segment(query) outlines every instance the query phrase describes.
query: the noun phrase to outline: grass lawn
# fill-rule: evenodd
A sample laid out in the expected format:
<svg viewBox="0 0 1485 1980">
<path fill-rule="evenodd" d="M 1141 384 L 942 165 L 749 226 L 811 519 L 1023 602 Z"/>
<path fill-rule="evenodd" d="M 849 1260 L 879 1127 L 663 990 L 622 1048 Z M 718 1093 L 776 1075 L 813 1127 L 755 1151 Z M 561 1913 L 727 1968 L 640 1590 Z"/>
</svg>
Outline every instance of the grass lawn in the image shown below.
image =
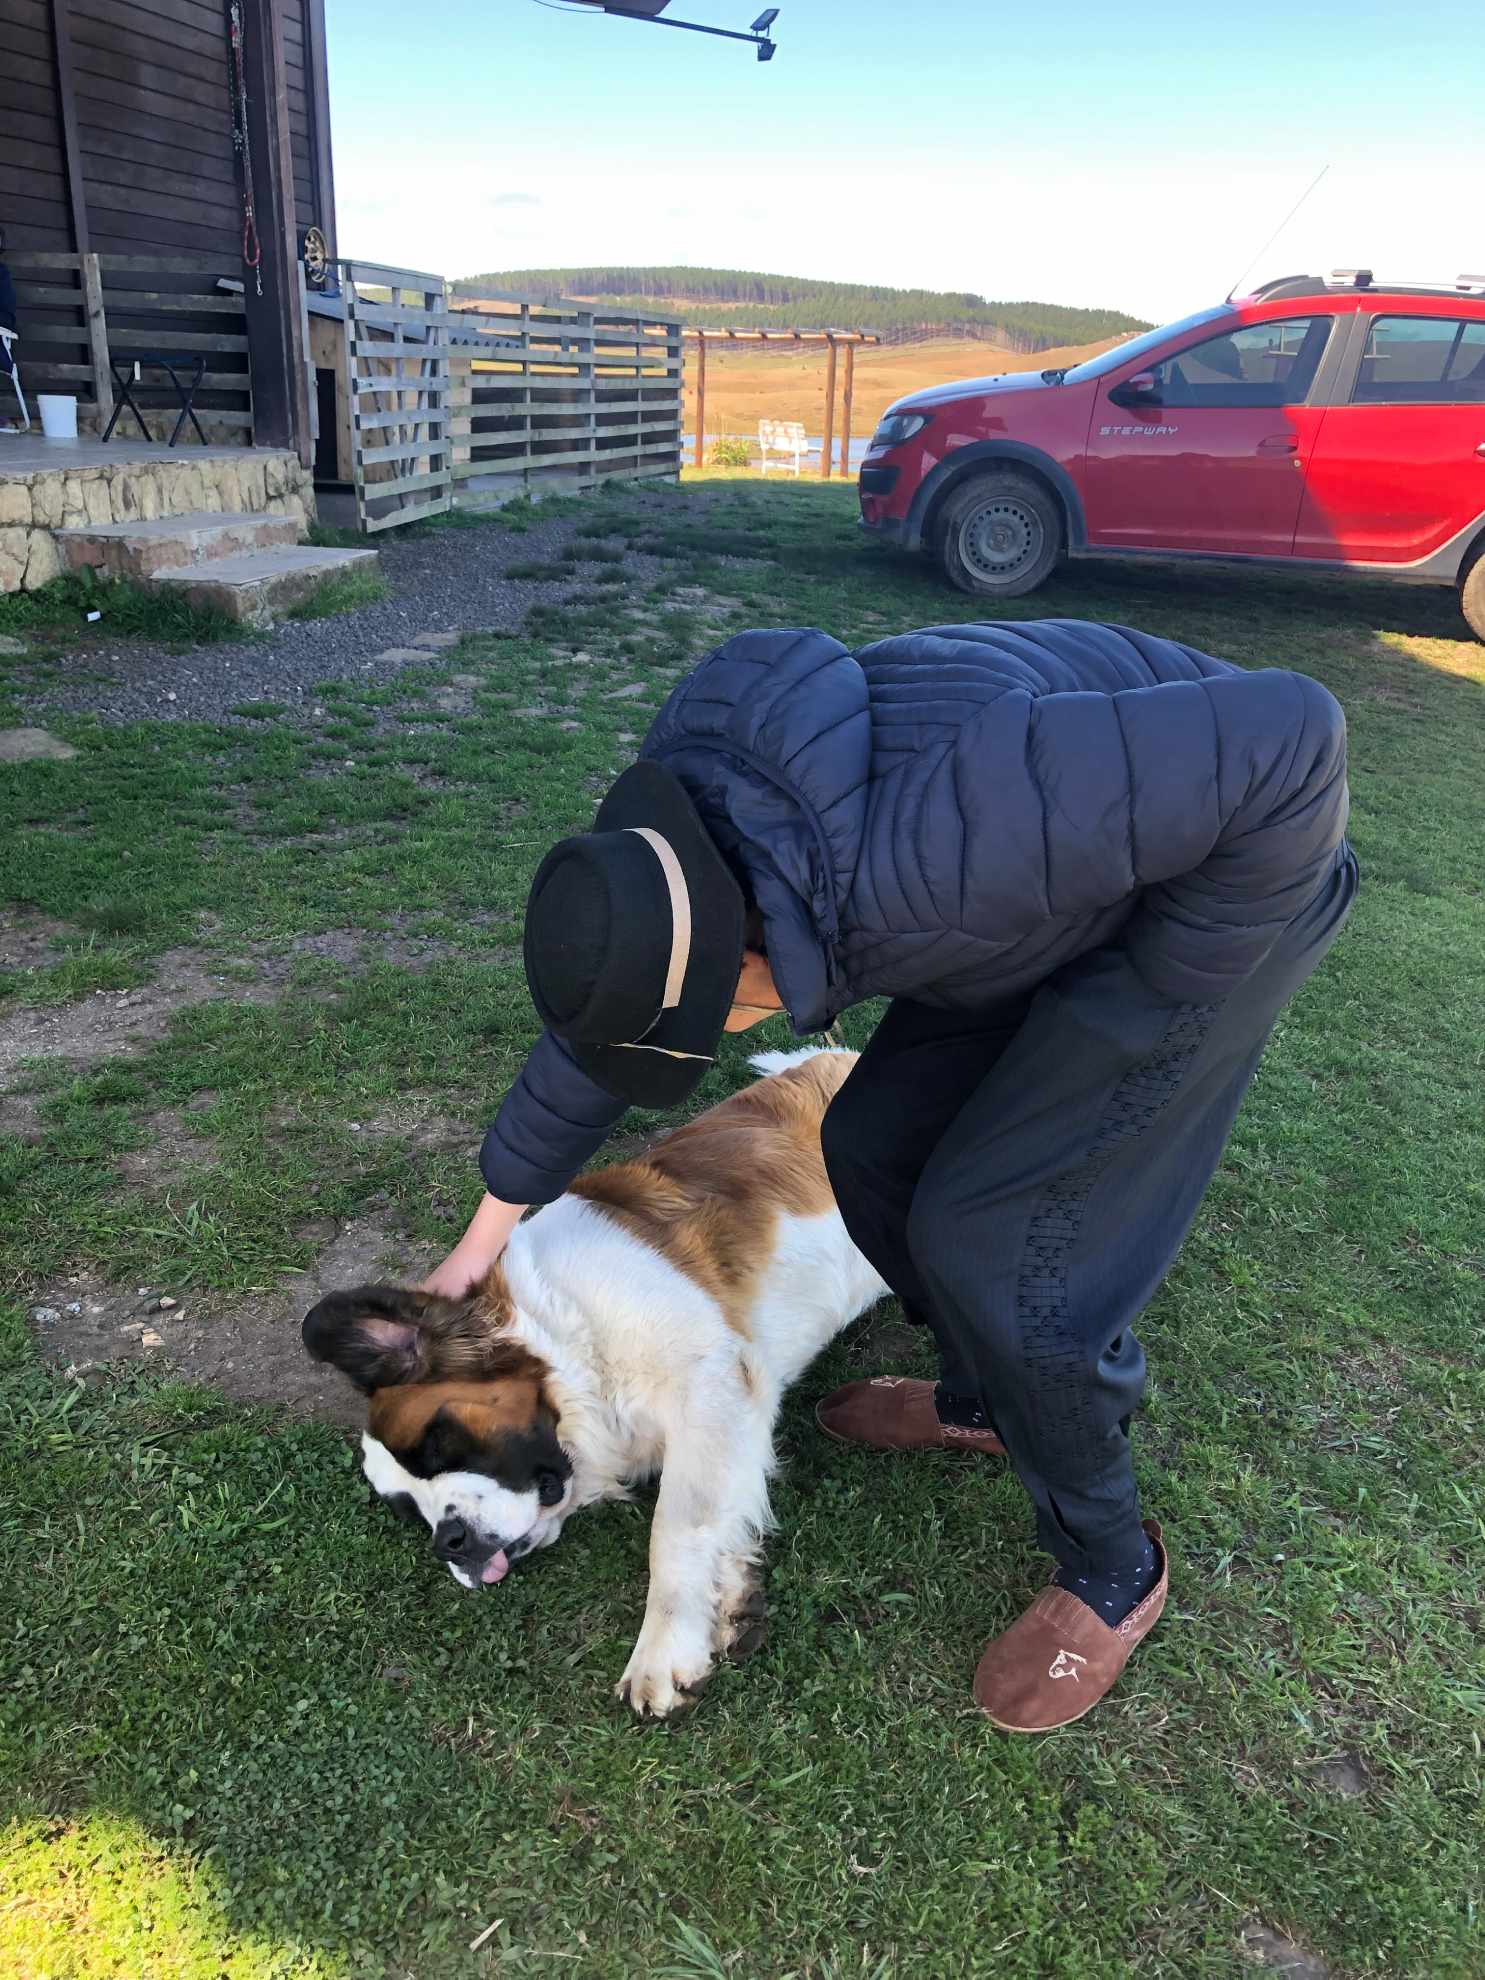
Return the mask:
<svg viewBox="0 0 1485 1980">
<path fill-rule="evenodd" d="M 0 900 L 41 945 L 0 976 L 0 1026 L 101 1025 L 125 995 L 163 1014 L 143 1047 L 11 1063 L 0 1147 L 4 1377 L 0 1399 L 0 1972 L 25 1980 L 417 1980 L 563 1974 L 575 1980 L 835 1980 L 1226 1975 L 1254 1971 L 1450 1980 L 1482 1975 L 1481 1322 L 1485 1314 L 1485 660 L 1443 595 L 1242 575 L 1075 569 L 1020 611 L 1134 622 L 1251 664 L 1293 664 L 1324 680 L 1348 706 L 1362 897 L 1347 936 L 1283 1022 L 1194 1235 L 1142 1327 L 1155 1377 L 1138 1444 L 1143 1489 L 1173 1543 L 1167 1618 L 1093 1719 L 1045 1740 L 1008 1740 L 971 1709 L 968 1683 L 982 1641 L 1016 1615 L 1044 1576 L 1015 1481 L 983 1460 L 869 1457 L 824 1441 L 809 1412 L 822 1388 L 883 1365 L 927 1373 L 921 1341 L 879 1314 L 811 1371 L 786 1409 L 770 1571 L 772 1643 L 673 1728 L 638 1728 L 609 1696 L 642 1615 L 648 1507 L 600 1508 L 496 1592 L 472 1600 L 365 1491 L 343 1432 L 188 1386 L 148 1352 L 79 1374 L 36 1347 L 30 1309 L 70 1288 L 167 1288 L 193 1313 L 276 1299 L 349 1222 L 370 1220 L 411 1253 L 451 1240 L 479 1194 L 474 1144 L 532 1036 L 517 943 L 527 878 L 552 838 L 582 825 L 670 683 L 730 627 L 818 623 L 851 642 L 974 614 L 928 571 L 860 543 L 848 489 L 712 479 L 648 509 L 619 492 L 577 510 L 575 548 L 656 550 L 661 581 L 626 591 L 623 554 L 575 565 L 568 603 L 537 607 L 520 639 L 472 637 L 376 690 L 330 683 L 305 717 L 263 701 L 223 726 L 49 719 L 79 754 L 0 776 Z M 0 725 L 34 718 L 0 681 Z M 741 1078 L 741 1051 L 714 1074 L 707 1099 Z M 281 1306 L 283 1353 L 295 1354 L 297 1311 Z"/>
</svg>

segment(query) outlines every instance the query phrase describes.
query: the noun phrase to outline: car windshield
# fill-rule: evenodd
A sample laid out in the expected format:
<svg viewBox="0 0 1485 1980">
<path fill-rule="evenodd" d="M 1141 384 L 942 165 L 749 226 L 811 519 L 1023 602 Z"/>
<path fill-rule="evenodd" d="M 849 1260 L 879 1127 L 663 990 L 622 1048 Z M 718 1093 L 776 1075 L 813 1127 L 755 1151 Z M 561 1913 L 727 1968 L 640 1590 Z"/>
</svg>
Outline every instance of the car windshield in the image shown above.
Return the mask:
<svg viewBox="0 0 1485 1980">
<path fill-rule="evenodd" d="M 1227 306 L 1215 306 L 1125 341 L 1104 352 L 1069 369 L 1063 378 L 1062 383 L 1079 383 L 1099 377 L 1171 339 L 1201 327 L 1229 314 Z"/>
</svg>

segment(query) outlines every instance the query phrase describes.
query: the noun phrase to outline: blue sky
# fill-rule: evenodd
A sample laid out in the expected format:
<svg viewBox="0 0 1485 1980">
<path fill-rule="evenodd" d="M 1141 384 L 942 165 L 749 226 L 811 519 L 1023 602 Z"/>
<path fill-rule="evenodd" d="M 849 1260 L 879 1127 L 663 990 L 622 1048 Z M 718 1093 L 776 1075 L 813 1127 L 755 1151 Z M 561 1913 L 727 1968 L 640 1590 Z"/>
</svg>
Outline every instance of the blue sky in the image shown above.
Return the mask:
<svg viewBox="0 0 1485 1980">
<path fill-rule="evenodd" d="M 442 273 L 588 262 L 687 262 L 1111 306 L 1161 320 L 1222 296 L 1323 165 L 1328 176 L 1251 277 L 1367 262 L 1383 273 L 1446 278 L 1485 267 L 1485 114 L 1480 93 L 1479 0 L 1253 0 L 1116 7 L 1065 0 L 1057 7 L 922 0 L 785 0 L 775 32 L 780 53 L 764 66 L 744 46 L 525 0 L 327 0 L 341 251 Z M 755 16 L 756 0 L 670 0 L 670 14 L 742 29 Z"/>
</svg>

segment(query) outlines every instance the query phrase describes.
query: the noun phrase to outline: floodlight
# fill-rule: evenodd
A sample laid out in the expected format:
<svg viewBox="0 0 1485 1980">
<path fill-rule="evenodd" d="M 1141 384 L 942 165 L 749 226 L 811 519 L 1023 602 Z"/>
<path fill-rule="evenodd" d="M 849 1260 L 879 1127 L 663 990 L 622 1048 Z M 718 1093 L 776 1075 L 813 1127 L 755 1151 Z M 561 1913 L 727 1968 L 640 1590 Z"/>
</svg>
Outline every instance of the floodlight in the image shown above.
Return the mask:
<svg viewBox="0 0 1485 1980">
<path fill-rule="evenodd" d="M 758 61 L 770 61 L 776 52 L 775 44 L 769 39 L 769 31 L 779 15 L 779 8 L 767 8 L 757 18 L 746 33 L 666 17 L 664 11 L 670 0 L 579 0 L 579 4 L 590 6 L 609 15 L 721 38 L 751 42 L 756 48 Z"/>
</svg>

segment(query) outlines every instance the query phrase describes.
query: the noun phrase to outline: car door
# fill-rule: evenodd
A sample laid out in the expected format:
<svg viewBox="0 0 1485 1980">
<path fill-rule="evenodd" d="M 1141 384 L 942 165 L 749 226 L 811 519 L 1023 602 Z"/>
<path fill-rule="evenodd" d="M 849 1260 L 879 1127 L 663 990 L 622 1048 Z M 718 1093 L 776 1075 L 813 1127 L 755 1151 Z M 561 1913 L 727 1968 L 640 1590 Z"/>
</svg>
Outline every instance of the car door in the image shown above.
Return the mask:
<svg viewBox="0 0 1485 1980">
<path fill-rule="evenodd" d="M 1273 557 L 1291 554 L 1311 444 L 1322 414 L 1305 403 L 1332 330 L 1331 315 L 1308 314 L 1241 326 L 1110 377 L 1097 394 L 1090 422 L 1085 483 L 1089 546 Z"/>
<path fill-rule="evenodd" d="M 1391 313 L 1370 319 L 1345 400 L 1329 409 L 1310 464 L 1295 547 L 1296 556 L 1332 562 L 1406 565 L 1422 561 L 1485 517 L 1485 317 Z"/>
</svg>

